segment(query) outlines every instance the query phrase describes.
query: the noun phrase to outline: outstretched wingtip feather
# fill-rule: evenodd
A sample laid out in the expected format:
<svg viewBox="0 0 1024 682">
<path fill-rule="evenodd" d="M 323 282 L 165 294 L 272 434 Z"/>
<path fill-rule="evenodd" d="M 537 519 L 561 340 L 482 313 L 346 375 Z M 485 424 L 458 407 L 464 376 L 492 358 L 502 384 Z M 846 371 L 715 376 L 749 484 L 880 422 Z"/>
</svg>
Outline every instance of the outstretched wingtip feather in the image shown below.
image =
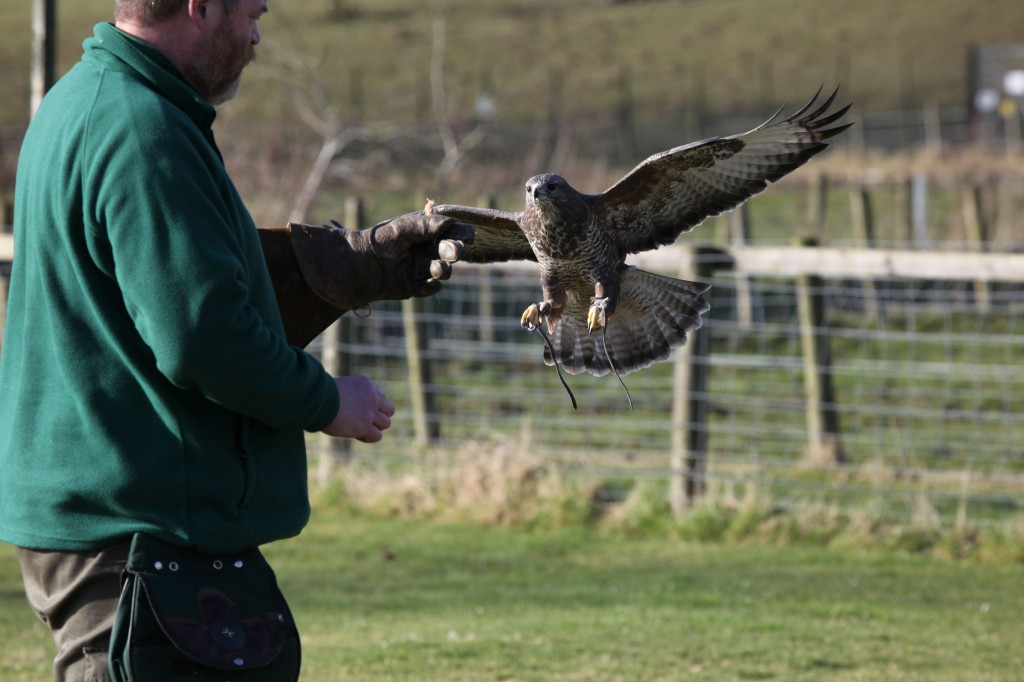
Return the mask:
<svg viewBox="0 0 1024 682">
<path fill-rule="evenodd" d="M 787 99 L 775 112 L 762 123 L 753 130 L 759 130 L 769 126 L 774 123 L 779 116 L 782 115 L 785 110 L 789 105 L 789 100 Z"/>
<path fill-rule="evenodd" d="M 824 84 L 822 84 L 808 102 L 802 106 L 799 110 L 793 113 L 784 119 L 783 122 L 788 123 L 792 123 L 800 121 L 816 102 L 822 91 Z M 807 118 L 813 118 L 813 113 L 812 115 Z"/>
<path fill-rule="evenodd" d="M 852 106 L 852 103 L 851 103 L 826 116 L 808 120 L 804 125 L 810 130 L 815 131 L 828 125 L 842 118 L 849 110 Z"/>
<path fill-rule="evenodd" d="M 806 121 L 815 121 L 830 108 L 832 104 L 835 100 L 839 91 L 838 85 L 827 98 L 823 104 L 815 110 L 804 117 Z M 821 91 L 821 87 L 819 87 L 819 91 L 808 105 L 808 106 L 816 100 Z"/>
</svg>

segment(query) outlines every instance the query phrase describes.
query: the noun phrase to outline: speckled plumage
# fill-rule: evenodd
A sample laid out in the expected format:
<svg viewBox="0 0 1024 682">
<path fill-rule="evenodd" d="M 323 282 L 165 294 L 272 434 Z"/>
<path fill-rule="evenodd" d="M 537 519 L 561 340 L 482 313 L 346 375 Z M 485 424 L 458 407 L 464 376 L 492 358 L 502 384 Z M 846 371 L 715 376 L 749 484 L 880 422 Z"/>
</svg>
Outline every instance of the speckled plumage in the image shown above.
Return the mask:
<svg viewBox="0 0 1024 682">
<path fill-rule="evenodd" d="M 837 91 L 812 111 L 820 92 L 798 112 L 776 121 L 781 111 L 756 129 L 739 135 L 712 138 L 679 147 L 649 157 L 602 194 L 582 195 L 557 174 L 536 175 L 527 182 L 525 208 L 519 213 L 452 205 L 434 205 L 431 210 L 473 225 L 477 233 L 463 260 L 474 262 L 536 260 L 540 266 L 543 300 L 527 309 L 522 320 L 527 328 L 545 319 L 551 344 L 545 348 L 545 362 L 560 364 L 568 373 L 588 372 L 600 376 L 611 371 L 621 375 L 668 358 L 673 349 L 685 343 L 687 333 L 699 328 L 708 304 L 701 296 L 708 286 L 641 271 L 624 264 L 627 255 L 669 244 L 711 216 L 736 207 L 826 148 L 825 140 L 845 130 L 850 124 L 826 128 L 847 113 L 849 105 L 829 114 Z"/>
</svg>

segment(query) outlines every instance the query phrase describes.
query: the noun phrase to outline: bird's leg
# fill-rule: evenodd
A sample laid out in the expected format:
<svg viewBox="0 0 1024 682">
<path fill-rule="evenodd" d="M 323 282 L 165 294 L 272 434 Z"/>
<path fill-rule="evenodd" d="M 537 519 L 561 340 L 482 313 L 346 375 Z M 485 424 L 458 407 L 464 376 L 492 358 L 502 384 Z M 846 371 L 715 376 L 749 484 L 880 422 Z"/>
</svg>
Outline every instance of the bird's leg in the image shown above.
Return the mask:
<svg viewBox="0 0 1024 682">
<path fill-rule="evenodd" d="M 559 283 L 542 276 L 542 286 L 543 298 L 540 302 L 530 305 L 524 312 L 521 318 L 521 325 L 529 331 L 533 331 L 541 324 L 542 318 L 545 322 L 549 333 L 553 332 L 554 327 L 563 315 L 566 304 L 566 293 Z"/>
<path fill-rule="evenodd" d="M 600 281 L 595 283 L 594 289 L 595 293 L 588 311 L 587 321 L 588 323 L 588 333 L 592 334 L 595 329 L 605 329 L 607 322 L 607 311 L 609 300 L 605 293 L 604 285 Z"/>
</svg>

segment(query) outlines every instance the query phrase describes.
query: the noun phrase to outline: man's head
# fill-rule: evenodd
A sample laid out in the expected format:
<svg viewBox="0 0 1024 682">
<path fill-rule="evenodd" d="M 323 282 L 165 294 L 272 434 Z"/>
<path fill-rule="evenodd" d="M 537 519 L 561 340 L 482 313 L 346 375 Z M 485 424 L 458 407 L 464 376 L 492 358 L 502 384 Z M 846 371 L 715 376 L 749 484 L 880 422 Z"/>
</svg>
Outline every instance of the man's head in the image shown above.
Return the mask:
<svg viewBox="0 0 1024 682">
<path fill-rule="evenodd" d="M 152 44 L 166 54 L 182 72 L 186 79 L 211 103 L 220 104 L 230 99 L 237 92 L 243 68 L 255 58 L 254 46 L 261 40 L 257 20 L 268 11 L 267 0 L 115 0 L 115 22 L 118 27 Z"/>
<path fill-rule="evenodd" d="M 127 21 L 150 26 L 158 24 L 171 18 L 189 4 L 189 0 L 115 0 L 114 16 L 116 22 Z M 240 0 L 223 0 L 224 9 L 229 14 L 233 12 Z"/>
</svg>

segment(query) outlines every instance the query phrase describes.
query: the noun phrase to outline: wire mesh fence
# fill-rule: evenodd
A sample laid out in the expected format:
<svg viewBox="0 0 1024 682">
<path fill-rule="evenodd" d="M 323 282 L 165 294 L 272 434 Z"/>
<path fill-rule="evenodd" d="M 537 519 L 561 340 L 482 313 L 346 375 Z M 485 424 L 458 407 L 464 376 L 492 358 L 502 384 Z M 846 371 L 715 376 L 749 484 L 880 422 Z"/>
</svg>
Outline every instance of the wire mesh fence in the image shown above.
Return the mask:
<svg viewBox="0 0 1024 682">
<path fill-rule="evenodd" d="M 421 301 L 415 316 L 424 340 L 419 350 L 431 430 L 417 428 L 409 370 L 406 320 L 400 303 L 378 303 L 368 317 L 345 316 L 336 348 L 345 355 L 348 371 L 373 376 L 400 408 L 384 442 L 371 446 L 352 444 L 346 456 L 373 466 L 422 466 L 433 449 L 477 447 L 484 451 L 498 439 L 516 438 L 522 448 L 585 476 L 608 480 L 669 479 L 674 429 L 702 429 L 706 438 L 704 479 L 714 489 L 755 490 L 778 505 L 823 504 L 844 512 L 870 505 L 879 514 L 900 520 L 926 515 L 941 523 L 1017 523 L 1024 514 L 1024 304 L 1017 284 L 991 284 L 982 307 L 974 284 L 954 281 L 824 279 L 814 284 L 827 313 L 814 332 L 827 338 L 830 362 L 824 370 L 833 384 L 837 429 L 834 459 L 826 464 L 810 456 L 804 362 L 795 280 L 778 277 L 746 277 L 721 271 L 712 278 L 711 311 L 699 333 L 708 336 L 707 372 L 706 413 L 699 423 L 672 425 L 671 409 L 681 390 L 671 360 L 623 377 L 634 406 L 615 377 L 567 376 L 580 405 L 574 410 L 554 371 L 542 361 L 543 340 L 520 327 L 519 315 L 539 294 L 535 267 L 463 268 L 440 295 Z M 323 441 L 313 438 L 311 451 L 325 457 Z"/>
</svg>

